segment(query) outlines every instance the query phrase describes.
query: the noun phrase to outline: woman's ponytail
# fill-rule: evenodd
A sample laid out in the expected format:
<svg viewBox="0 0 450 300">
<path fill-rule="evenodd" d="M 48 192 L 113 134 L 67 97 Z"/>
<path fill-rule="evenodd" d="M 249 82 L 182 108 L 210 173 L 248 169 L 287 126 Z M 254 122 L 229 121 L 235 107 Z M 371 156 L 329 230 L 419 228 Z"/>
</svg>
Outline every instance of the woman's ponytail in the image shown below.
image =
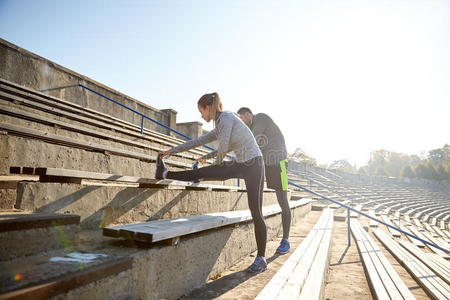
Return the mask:
<svg viewBox="0 0 450 300">
<path fill-rule="evenodd" d="M 213 120 L 215 121 L 223 111 L 223 106 L 220 98 L 218 94 L 219 93 L 214 92 L 212 93 L 206 94 L 201 97 L 198 102 L 198 106 L 200 106 L 203 108 L 209 105 L 212 107 L 212 112 Z"/>
</svg>

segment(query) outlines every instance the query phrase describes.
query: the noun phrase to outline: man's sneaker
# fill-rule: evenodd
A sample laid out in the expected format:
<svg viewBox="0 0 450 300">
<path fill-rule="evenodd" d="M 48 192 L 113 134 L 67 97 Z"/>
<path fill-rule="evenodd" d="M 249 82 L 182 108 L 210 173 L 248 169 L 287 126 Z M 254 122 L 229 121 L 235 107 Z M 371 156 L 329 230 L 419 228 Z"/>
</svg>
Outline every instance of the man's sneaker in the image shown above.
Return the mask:
<svg viewBox="0 0 450 300">
<path fill-rule="evenodd" d="M 161 157 L 161 154 L 158 154 L 156 161 L 155 179 L 164 179 L 163 176 L 164 172 L 168 170 L 167 169 L 164 162 Z"/>
<path fill-rule="evenodd" d="M 276 251 L 277 253 L 282 254 L 286 254 L 290 249 L 290 245 L 288 240 L 284 239 L 282 239 L 279 246 Z"/>
<path fill-rule="evenodd" d="M 255 259 L 254 263 L 247 268 L 247 272 L 251 273 L 255 273 L 255 274 L 263 272 L 266 270 L 267 270 L 267 264 L 266 259 L 262 256 L 257 256 Z"/>
<path fill-rule="evenodd" d="M 199 162 L 197 161 L 193 164 L 192 168 L 193 170 L 197 170 L 198 168 L 198 166 Z M 192 183 L 198 183 L 201 181 L 199 180 L 196 180 L 192 181 Z"/>
</svg>

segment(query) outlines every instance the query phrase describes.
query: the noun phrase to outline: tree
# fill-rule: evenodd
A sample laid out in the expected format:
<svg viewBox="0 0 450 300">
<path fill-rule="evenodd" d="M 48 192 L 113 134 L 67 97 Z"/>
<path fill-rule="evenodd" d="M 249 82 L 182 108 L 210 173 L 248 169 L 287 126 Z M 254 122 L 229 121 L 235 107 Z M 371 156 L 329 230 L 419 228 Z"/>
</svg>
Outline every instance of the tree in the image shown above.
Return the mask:
<svg viewBox="0 0 450 300">
<path fill-rule="evenodd" d="M 329 169 L 337 170 L 348 173 L 355 173 L 356 170 L 355 169 L 346 159 L 341 159 L 343 160 L 337 160 L 332 163 L 329 167 Z"/>
<path fill-rule="evenodd" d="M 379 166 L 376 170 L 375 175 L 378 176 L 382 176 L 386 177 L 389 176 L 389 175 L 386 170 L 383 166 Z"/>
<path fill-rule="evenodd" d="M 358 171 L 359 174 L 362 175 L 368 176 L 368 170 L 367 166 L 363 166 L 359 168 Z"/>
<path fill-rule="evenodd" d="M 414 173 L 415 173 L 417 178 L 426 178 L 427 172 L 427 168 L 424 163 L 419 163 L 414 169 Z"/>
<path fill-rule="evenodd" d="M 450 175 L 448 171 L 444 166 L 443 164 L 439 164 L 438 168 L 437 169 L 437 174 L 438 180 L 450 180 Z"/>
<path fill-rule="evenodd" d="M 438 176 L 436 170 L 431 162 L 427 162 L 425 165 L 426 169 L 426 177 L 424 178 L 434 180 L 438 180 Z"/>
<path fill-rule="evenodd" d="M 300 163 L 305 163 L 309 165 L 317 166 L 317 162 L 316 159 L 307 154 L 304 150 L 300 148 L 296 148 L 294 152 L 295 153 L 289 154 L 289 159 Z"/>
<path fill-rule="evenodd" d="M 446 144 L 442 147 L 444 148 L 440 148 L 429 151 L 428 158 L 434 165 L 438 165 L 441 163 L 450 162 L 450 145 Z"/>
<path fill-rule="evenodd" d="M 381 166 L 384 167 L 386 162 L 386 158 L 388 154 L 388 150 L 377 150 L 372 152 L 371 151 L 370 158 L 368 164 L 368 170 L 370 175 L 372 175 L 376 174 L 376 170 Z"/>
<path fill-rule="evenodd" d="M 408 166 L 404 166 L 401 171 L 401 177 L 406 178 L 414 178 L 415 176 L 414 172 L 411 167 L 412 166 L 406 165 Z"/>
</svg>

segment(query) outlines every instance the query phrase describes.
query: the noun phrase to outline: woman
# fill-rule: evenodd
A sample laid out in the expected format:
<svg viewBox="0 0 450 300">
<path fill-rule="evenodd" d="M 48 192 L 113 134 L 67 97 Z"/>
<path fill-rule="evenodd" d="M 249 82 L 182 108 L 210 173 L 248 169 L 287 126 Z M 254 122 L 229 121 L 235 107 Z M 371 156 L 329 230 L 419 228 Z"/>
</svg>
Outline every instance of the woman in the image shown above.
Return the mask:
<svg viewBox="0 0 450 300">
<path fill-rule="evenodd" d="M 267 270 L 267 263 L 265 259 L 265 253 L 267 233 L 266 225 L 262 213 L 262 205 L 264 178 L 264 164 L 261 152 L 251 131 L 236 114 L 228 111 L 223 111 L 220 96 L 216 93 L 202 95 L 198 102 L 198 108 L 203 119 L 207 122 L 214 121 L 215 126 L 213 130 L 197 139 L 188 141 L 183 144 L 158 154 L 155 179 L 171 179 L 185 181 L 193 181 L 201 179 L 209 179 L 224 180 L 232 178 L 243 178 L 246 184 L 249 208 L 253 217 L 258 254 L 254 262 L 247 270 L 253 273 L 259 273 Z M 168 155 L 188 150 L 208 143 L 215 140 L 219 141 L 218 149 L 197 160 L 217 157 L 214 165 L 192 170 L 173 172 L 167 170 L 162 159 Z M 228 161 L 223 161 L 225 154 L 233 150 L 236 155 L 236 160 Z"/>
</svg>

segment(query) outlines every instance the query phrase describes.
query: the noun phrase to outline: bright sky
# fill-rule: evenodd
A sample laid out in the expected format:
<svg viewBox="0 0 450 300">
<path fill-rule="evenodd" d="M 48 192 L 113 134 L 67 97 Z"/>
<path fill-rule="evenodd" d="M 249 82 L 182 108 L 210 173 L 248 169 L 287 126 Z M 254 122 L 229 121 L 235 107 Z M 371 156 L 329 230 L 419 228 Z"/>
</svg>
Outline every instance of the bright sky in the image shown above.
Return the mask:
<svg viewBox="0 0 450 300">
<path fill-rule="evenodd" d="M 203 93 L 216 91 L 221 95 L 225 109 L 235 111 L 242 106 L 248 106 L 255 112 L 267 112 L 282 129 L 290 153 L 298 146 L 324 164 L 343 158 L 359 167 L 367 163 L 371 151 L 382 149 L 409 154 L 415 154 L 441 147 L 450 140 L 450 0 L 405 0 L 265 1 L 261 0 L 145 1 L 68 1 L 0 0 L 0 37 L 37 54 L 91 78 L 159 109 L 172 108 L 178 111 L 178 122 L 202 121 L 195 104 Z"/>
</svg>

